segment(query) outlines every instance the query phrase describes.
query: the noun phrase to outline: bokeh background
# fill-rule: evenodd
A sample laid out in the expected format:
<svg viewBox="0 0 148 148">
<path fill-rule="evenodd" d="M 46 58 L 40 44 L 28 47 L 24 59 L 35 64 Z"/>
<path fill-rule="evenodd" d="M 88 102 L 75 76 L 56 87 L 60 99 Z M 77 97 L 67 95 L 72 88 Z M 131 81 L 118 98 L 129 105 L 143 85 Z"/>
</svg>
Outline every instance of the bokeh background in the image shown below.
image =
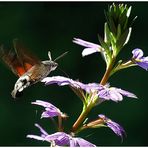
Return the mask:
<svg viewBox="0 0 148 148">
<path fill-rule="evenodd" d="M 87 83 L 100 81 L 105 69 L 105 64 L 99 53 L 83 58 L 81 57 L 82 47 L 72 43 L 72 39 L 76 37 L 99 44 L 97 37 L 98 32 L 103 37 L 103 29 L 105 20 L 104 11 L 112 3 L 104 2 L 0 2 L 0 43 L 11 49 L 13 48 L 12 41 L 14 38 L 18 38 L 34 53 L 42 60 L 48 59 L 47 52 L 49 49 L 52 53 L 52 58 L 54 59 L 62 53 L 66 51 L 69 51 L 68 55 L 58 61 L 59 65 L 58 69 L 49 75 L 59 75 L 68 76 L 74 79 L 78 79 L 83 82 Z M 15 101 L 11 96 L 11 92 L 17 79 L 17 78 L 1 61 L 0 66 L 0 146 L 47 146 L 50 144 L 48 143 L 25 138 L 27 134 L 39 134 L 38 128 L 34 127 L 34 123 L 38 123 L 48 131 L 48 133 L 52 133 L 56 130 L 50 120 L 44 119 L 40 119 L 41 108 L 30 104 L 34 100 L 39 99 L 51 102 L 57 106 L 70 117 L 66 127 L 70 127 L 79 115 L 82 106 L 81 102 L 68 87 L 58 87 L 57 85 L 45 86 L 41 82 L 25 90 L 23 96 Z M 138 67 L 134 67 L 119 72 L 113 76 L 110 80 L 111 85 L 128 90 L 136 94 L 140 99 L 131 99 L 125 97 L 123 101 L 118 103 L 112 102 L 105 102 L 95 108 L 90 114 L 91 119 L 95 118 L 98 114 L 102 113 L 109 117 L 120 124 L 125 128 L 127 135 L 122 142 L 120 138 L 115 135 L 109 128 L 101 128 L 97 130 L 89 130 L 85 131 L 79 135 L 93 143 L 99 146 L 147 146 L 148 144 L 147 138 L 148 128 L 148 96 L 147 92 L 148 76 L 146 71 Z M 138 16 L 138 17 L 133 27 L 132 35 L 129 43 L 121 52 L 120 57 L 125 60 L 131 57 L 131 51 L 135 48 L 140 47 L 148 56 L 148 28 L 147 30 L 148 23 L 147 10 L 148 6 L 148 2 L 141 2 L 132 3 L 127 2 L 127 4 L 132 6 L 132 17 Z"/>
</svg>

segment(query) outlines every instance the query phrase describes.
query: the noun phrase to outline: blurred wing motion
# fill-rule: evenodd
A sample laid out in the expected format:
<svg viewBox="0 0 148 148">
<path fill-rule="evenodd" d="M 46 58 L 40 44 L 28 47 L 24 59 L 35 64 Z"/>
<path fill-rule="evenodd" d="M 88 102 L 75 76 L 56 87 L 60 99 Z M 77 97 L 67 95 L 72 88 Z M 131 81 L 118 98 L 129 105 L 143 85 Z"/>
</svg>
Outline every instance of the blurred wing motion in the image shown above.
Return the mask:
<svg viewBox="0 0 148 148">
<path fill-rule="evenodd" d="M 15 51 L 14 53 L 12 50 L 7 50 L 3 48 L 3 46 L 0 47 L 0 56 L 6 64 L 11 69 L 13 73 L 20 77 L 21 76 L 25 73 L 33 66 L 38 63 L 40 63 L 40 60 L 28 51 L 26 49 L 18 40 L 19 39 L 15 39 L 14 41 L 13 39 L 13 43 Z"/>
</svg>

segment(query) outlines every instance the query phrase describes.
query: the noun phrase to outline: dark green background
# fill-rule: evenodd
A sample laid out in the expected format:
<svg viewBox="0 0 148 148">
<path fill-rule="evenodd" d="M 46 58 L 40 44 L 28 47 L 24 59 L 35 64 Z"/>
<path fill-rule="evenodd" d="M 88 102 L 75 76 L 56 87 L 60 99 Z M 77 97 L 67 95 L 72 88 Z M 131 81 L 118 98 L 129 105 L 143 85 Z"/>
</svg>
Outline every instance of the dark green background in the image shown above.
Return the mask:
<svg viewBox="0 0 148 148">
<path fill-rule="evenodd" d="M 81 57 L 82 47 L 71 42 L 74 37 L 78 37 L 99 44 L 97 38 L 98 33 L 103 37 L 103 28 L 105 20 L 104 11 L 111 3 L 99 2 L 18 2 L 0 2 L 0 43 L 12 49 L 12 40 L 17 37 L 24 42 L 26 46 L 40 58 L 43 60 L 48 59 L 47 51 L 51 50 L 53 59 L 55 58 L 65 51 L 69 51 L 68 55 L 58 61 L 60 70 L 58 69 L 49 75 L 60 75 L 67 76 L 61 71 L 63 70 L 70 78 L 77 79 L 86 83 L 100 81 L 105 69 L 105 64 L 99 53 L 83 58 Z M 38 130 L 34 127 L 34 123 L 38 123 L 41 125 L 50 133 L 56 131 L 49 119 L 40 119 L 41 108 L 31 105 L 30 102 L 40 99 L 48 101 L 59 107 L 62 111 L 67 113 L 70 117 L 67 124 L 69 128 L 79 115 L 82 105 L 80 101 L 68 87 L 60 87 L 53 85 L 45 87 L 41 82 L 25 90 L 22 98 L 14 101 L 10 94 L 17 79 L 9 69 L 0 62 L 0 146 L 38 146 L 49 145 L 49 143 L 29 139 L 25 138 L 27 134 L 39 134 Z M 110 80 L 111 85 L 128 90 L 136 94 L 140 99 L 123 98 L 125 99 L 121 102 L 117 103 L 109 101 L 110 102 L 105 102 L 98 106 L 91 112 L 90 116 L 93 120 L 100 112 L 104 114 L 120 124 L 125 128 L 127 135 L 122 143 L 120 138 L 115 135 L 109 128 L 103 128 L 96 130 L 88 130 L 78 135 L 100 146 L 144 146 L 148 145 L 147 137 L 148 129 L 148 120 L 147 116 L 148 112 L 147 106 L 148 102 L 147 86 L 148 80 L 146 71 L 138 67 L 134 67 L 122 71 L 114 75 Z M 120 56 L 126 60 L 131 57 L 131 51 L 135 48 L 140 47 L 148 56 L 148 33 L 147 29 L 148 25 L 148 19 L 147 15 L 148 3 L 135 3 L 127 3 L 133 6 L 132 13 L 132 17 L 137 15 L 138 17 L 133 27 L 132 35 L 129 43 L 122 51 Z"/>
</svg>

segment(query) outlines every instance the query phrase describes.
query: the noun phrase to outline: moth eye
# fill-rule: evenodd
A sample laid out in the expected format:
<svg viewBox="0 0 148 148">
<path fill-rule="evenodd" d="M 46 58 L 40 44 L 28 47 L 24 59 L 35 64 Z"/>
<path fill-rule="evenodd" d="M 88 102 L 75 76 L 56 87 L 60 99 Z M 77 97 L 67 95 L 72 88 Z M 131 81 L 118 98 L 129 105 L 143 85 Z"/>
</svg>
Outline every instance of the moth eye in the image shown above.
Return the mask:
<svg viewBox="0 0 148 148">
<path fill-rule="evenodd" d="M 25 83 L 26 85 L 27 81 L 26 79 L 22 79 L 21 81 L 24 85 Z"/>
<path fill-rule="evenodd" d="M 21 78 L 20 81 L 22 84 L 23 85 L 24 85 L 29 81 L 29 77 L 27 76 L 25 76 Z"/>
</svg>

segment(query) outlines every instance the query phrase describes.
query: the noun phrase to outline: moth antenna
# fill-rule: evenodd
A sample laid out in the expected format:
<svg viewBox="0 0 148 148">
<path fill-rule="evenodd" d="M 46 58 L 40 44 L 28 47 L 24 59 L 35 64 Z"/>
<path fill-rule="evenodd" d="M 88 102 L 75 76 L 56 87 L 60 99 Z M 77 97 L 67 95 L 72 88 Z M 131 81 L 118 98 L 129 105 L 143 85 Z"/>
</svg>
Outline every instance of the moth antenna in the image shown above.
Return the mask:
<svg viewBox="0 0 148 148">
<path fill-rule="evenodd" d="M 51 54 L 50 50 L 49 52 L 48 50 L 48 56 L 50 61 L 52 61 Z"/>
<path fill-rule="evenodd" d="M 66 75 L 66 77 L 70 78 L 69 77 L 69 76 L 65 71 L 58 67 L 58 69 Z"/>
<path fill-rule="evenodd" d="M 56 61 L 65 56 L 68 52 L 69 51 L 65 52 L 56 58 L 54 61 Z"/>
</svg>

